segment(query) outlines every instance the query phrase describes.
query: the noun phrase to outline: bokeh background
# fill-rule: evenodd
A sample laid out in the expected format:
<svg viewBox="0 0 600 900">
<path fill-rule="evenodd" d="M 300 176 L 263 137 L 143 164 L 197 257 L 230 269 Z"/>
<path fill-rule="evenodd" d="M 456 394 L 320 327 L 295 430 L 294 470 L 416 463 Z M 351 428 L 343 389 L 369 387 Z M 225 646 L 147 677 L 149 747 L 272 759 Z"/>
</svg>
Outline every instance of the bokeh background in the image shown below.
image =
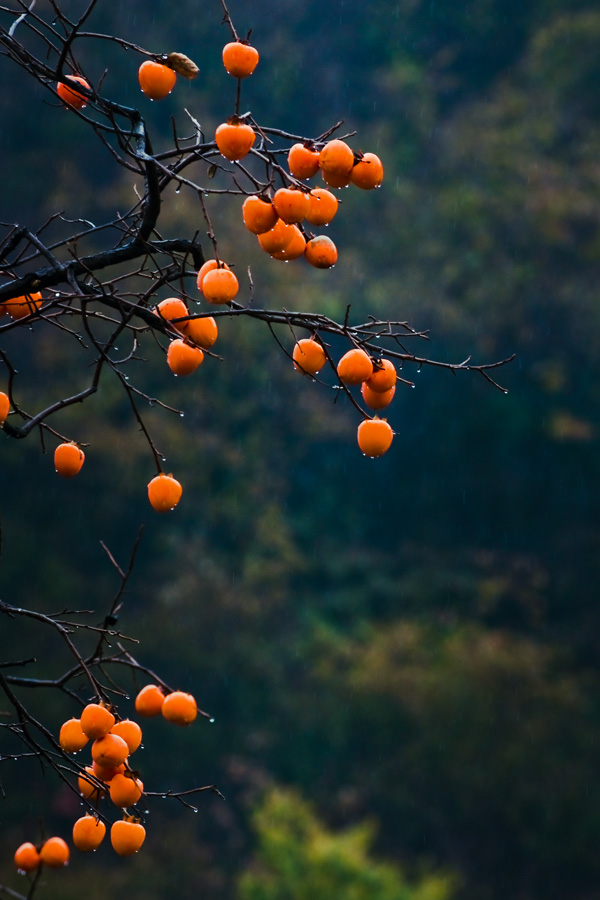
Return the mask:
<svg viewBox="0 0 600 900">
<path fill-rule="evenodd" d="M 154 515 L 145 495 L 154 464 L 117 385 L 107 378 L 98 397 L 56 420 L 60 430 L 91 445 L 80 477 L 60 483 L 36 439 L 2 441 L 0 590 L 8 601 L 40 609 L 107 608 L 118 582 L 100 541 L 125 565 L 140 524 L 146 528 L 119 627 L 140 640 L 136 655 L 176 686 L 192 691 L 217 720 L 180 731 L 149 722 L 139 763 L 147 787 L 158 790 L 216 783 L 227 799 L 200 795 L 197 815 L 170 800 L 151 804 L 146 847 L 134 860 L 116 860 L 108 847 L 45 876 L 39 899 L 206 897 L 212 900 L 564 900 L 596 897 L 600 873 L 598 517 L 600 174 L 600 11 L 585 0 L 373 0 L 365 4 L 346 0 L 230 0 L 234 21 L 261 51 L 260 67 L 244 87 L 243 104 L 260 122 L 314 137 L 343 117 L 354 148 L 378 152 L 387 170 L 381 191 L 348 191 L 329 233 L 339 246 L 339 264 L 330 272 L 264 260 L 241 224 L 238 199 L 207 199 L 224 258 L 254 273 L 256 304 L 352 315 L 405 319 L 432 335 L 418 350 L 436 359 L 490 361 L 516 353 L 515 363 L 498 373 L 507 395 L 477 377 L 405 368 L 416 389 L 399 389 L 388 416 L 397 434 L 385 459 L 364 460 L 355 444 L 356 410 L 296 373 L 263 326 L 249 322 L 223 322 L 219 342 L 223 363 L 209 361 L 193 378 L 175 382 L 156 347 L 130 373 L 140 386 L 185 411 L 184 419 L 150 409 L 147 420 L 185 494 L 178 510 L 167 518 Z M 0 58 L 1 220 L 37 227 L 55 210 L 98 221 L 133 202 L 133 184 L 73 115 L 49 101 L 49 95 Z M 233 110 L 235 88 L 222 69 L 219 51 L 228 38 L 219 3 L 126 0 L 100 4 L 89 29 L 116 33 L 156 52 L 182 50 L 199 63 L 201 76 L 158 105 L 141 98 L 135 77 L 140 58 L 103 41 L 82 44 L 84 69 L 109 95 L 142 106 L 153 129 L 155 150 L 169 145 L 172 114 L 185 132 L 185 106 L 209 132 Z M 2 761 L 0 882 L 19 888 L 11 853 L 40 826 L 67 834 L 80 808 L 76 797 L 32 764 Z M 37 326 L 9 339 L 20 361 L 19 395 L 30 409 L 86 383 L 79 350 L 56 331 Z M 0 658 L 36 654 L 39 674 L 59 673 L 66 657 L 34 623 L 0 622 Z M 204 229 L 196 199 L 183 191 L 165 203 L 163 232 L 174 236 Z M 74 711 L 63 697 L 27 699 L 55 730 Z"/>
</svg>

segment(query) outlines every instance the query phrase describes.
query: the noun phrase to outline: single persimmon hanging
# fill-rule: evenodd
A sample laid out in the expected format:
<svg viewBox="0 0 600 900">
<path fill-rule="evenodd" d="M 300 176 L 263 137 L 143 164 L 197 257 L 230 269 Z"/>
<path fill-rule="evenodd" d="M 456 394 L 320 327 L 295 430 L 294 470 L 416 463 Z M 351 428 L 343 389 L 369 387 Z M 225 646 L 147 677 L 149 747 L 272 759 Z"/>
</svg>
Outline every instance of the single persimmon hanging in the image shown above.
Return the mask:
<svg viewBox="0 0 600 900">
<path fill-rule="evenodd" d="M 172 475 L 160 474 L 151 480 L 148 485 L 148 496 L 151 504 L 156 511 L 162 513 L 172 510 L 179 503 L 182 493 L 182 486 Z"/>
<path fill-rule="evenodd" d="M 386 453 L 391 445 L 393 438 L 393 430 L 387 421 L 383 419 L 374 418 L 365 420 L 358 425 L 357 437 L 359 446 L 362 452 L 367 456 L 373 458 L 379 457 Z"/>
<path fill-rule="evenodd" d="M 71 442 L 61 443 L 55 450 L 54 455 L 54 461 L 56 472 L 64 478 L 71 478 L 78 474 L 82 467 L 85 459 L 85 453 L 75 443 Z"/>
<path fill-rule="evenodd" d="M 290 148 L 288 155 L 288 167 L 291 175 L 300 180 L 305 180 L 314 176 L 319 169 L 319 152 L 314 149 L 309 145 L 297 143 Z"/>
<path fill-rule="evenodd" d="M 292 355 L 293 362 L 295 368 L 309 375 L 316 375 L 326 363 L 326 355 L 322 345 L 313 338 L 306 338 L 300 340 L 295 344 Z"/>
<path fill-rule="evenodd" d="M 159 100 L 165 98 L 173 89 L 175 85 L 177 77 L 176 72 L 170 67 L 152 60 L 145 60 L 138 69 L 138 78 L 141 90 L 150 100 Z"/>
<path fill-rule="evenodd" d="M 259 53 L 254 47 L 243 41 L 238 40 L 227 44 L 223 47 L 222 55 L 223 63 L 227 72 L 232 76 L 238 78 L 245 78 L 251 75 L 254 71 L 259 61 Z"/>
<path fill-rule="evenodd" d="M 357 385 L 367 380 L 373 374 L 373 365 L 370 356 L 361 348 L 352 348 L 343 355 L 339 361 L 337 367 L 338 378 L 347 385 Z"/>
<path fill-rule="evenodd" d="M 78 110 L 84 109 L 87 104 L 87 100 L 86 96 L 73 89 L 63 82 L 58 82 L 56 89 L 57 93 L 60 98 L 66 105 Z M 67 75 L 66 78 L 70 83 L 78 84 L 90 91 L 90 86 L 86 79 L 80 76 L 71 75 Z"/>
<path fill-rule="evenodd" d="M 254 144 L 255 138 L 255 133 L 252 127 L 239 118 L 234 116 L 227 121 L 218 126 L 215 133 L 215 140 L 220 153 L 227 159 L 234 161 L 238 161 L 247 155 Z"/>
</svg>

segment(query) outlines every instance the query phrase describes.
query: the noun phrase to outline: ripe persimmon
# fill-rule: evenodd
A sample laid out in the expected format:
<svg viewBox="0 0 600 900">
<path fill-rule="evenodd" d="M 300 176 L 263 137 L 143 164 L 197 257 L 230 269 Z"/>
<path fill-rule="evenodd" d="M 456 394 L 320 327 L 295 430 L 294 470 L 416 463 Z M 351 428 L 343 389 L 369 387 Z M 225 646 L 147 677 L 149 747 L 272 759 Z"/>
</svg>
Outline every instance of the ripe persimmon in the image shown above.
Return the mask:
<svg viewBox="0 0 600 900">
<path fill-rule="evenodd" d="M 173 510 L 180 500 L 182 493 L 182 485 L 171 475 L 160 474 L 154 477 L 148 484 L 148 495 L 150 503 L 156 511 L 161 513 Z"/>
<path fill-rule="evenodd" d="M 374 366 L 373 374 L 367 380 L 367 385 L 373 391 L 383 393 L 387 391 L 396 384 L 397 374 L 395 367 L 392 361 L 388 359 L 381 359 L 377 361 L 377 367 Z"/>
<path fill-rule="evenodd" d="M 129 719 L 125 719 L 115 723 L 110 732 L 116 734 L 123 738 L 127 743 L 130 754 L 139 748 L 142 740 L 142 730 L 138 723 Z"/>
<path fill-rule="evenodd" d="M 66 478 L 73 477 L 78 474 L 82 467 L 85 459 L 85 453 L 74 442 L 66 442 L 57 446 L 54 453 L 54 462 L 56 471 L 61 477 Z"/>
<path fill-rule="evenodd" d="M 197 287 L 201 292 L 204 278 L 208 272 L 218 268 L 230 268 L 227 264 L 222 261 L 214 259 L 210 259 L 203 264 L 197 274 Z"/>
<path fill-rule="evenodd" d="M 228 268 L 222 267 L 213 269 L 205 274 L 202 285 L 202 292 L 206 300 L 213 304 L 221 304 L 230 303 L 238 293 L 239 285 L 236 275 Z"/>
<path fill-rule="evenodd" d="M 376 410 L 382 409 L 386 407 L 392 402 L 396 389 L 395 385 L 386 391 L 384 392 L 377 392 L 368 387 L 368 383 L 364 382 L 361 387 L 361 393 L 365 403 L 373 409 Z"/>
<path fill-rule="evenodd" d="M 22 873 L 34 871 L 40 866 L 41 860 L 39 852 L 31 842 L 25 842 L 18 847 L 14 855 L 14 863 L 16 868 Z"/>
<path fill-rule="evenodd" d="M 86 814 L 74 822 L 72 833 L 72 838 L 74 846 L 80 851 L 85 852 L 96 850 L 103 840 L 106 833 L 106 827 L 103 821 L 90 814 Z"/>
<path fill-rule="evenodd" d="M 123 774 L 126 770 L 126 765 L 123 763 L 118 766 L 102 766 L 94 761 L 92 763 L 92 771 L 96 778 L 107 784 L 111 782 L 114 777 L 118 774 Z"/>
<path fill-rule="evenodd" d="M 80 720 L 82 730 L 90 739 L 95 740 L 109 733 L 115 722 L 115 718 L 109 708 L 101 703 L 88 703 L 82 712 Z"/>
<path fill-rule="evenodd" d="M 68 864 L 70 853 L 68 845 L 62 838 L 54 836 L 47 839 L 42 846 L 40 852 L 40 858 L 42 863 L 52 868 L 58 868 Z"/>
<path fill-rule="evenodd" d="M 56 88 L 57 94 L 65 104 L 75 109 L 80 110 L 84 109 L 87 104 L 87 97 L 79 92 L 71 88 L 66 84 L 59 82 Z M 90 86 L 86 79 L 80 76 L 71 75 L 67 75 L 66 79 L 70 82 L 81 85 L 89 90 Z"/>
<path fill-rule="evenodd" d="M 132 817 L 127 817 L 113 823 L 110 834 L 112 846 L 119 856 L 129 856 L 138 852 L 144 842 L 146 834 L 144 827 Z"/>
<path fill-rule="evenodd" d="M 132 806 L 138 802 L 143 792 L 143 782 L 129 773 L 117 774 L 111 781 L 109 792 L 111 800 L 116 806 L 123 808 Z"/>
<path fill-rule="evenodd" d="M 21 319 L 37 311 L 41 306 L 43 301 L 41 292 L 35 292 L 9 299 L 3 305 L 5 310 L 10 314 L 13 319 Z"/>
<path fill-rule="evenodd" d="M 303 255 L 306 247 L 306 240 L 300 228 L 296 225 L 291 225 L 293 232 L 292 237 L 288 244 L 281 250 L 271 254 L 273 259 L 286 261 L 297 258 Z"/>
<path fill-rule="evenodd" d="M 320 268 L 329 268 L 335 265 L 337 258 L 337 249 L 333 241 L 328 237 L 324 235 L 318 235 L 307 242 L 304 254 L 306 259 L 313 267 Z"/>
<path fill-rule="evenodd" d="M 259 61 L 259 52 L 253 47 L 245 42 L 238 40 L 225 45 L 222 52 L 223 63 L 227 72 L 234 77 L 239 78 L 245 78 L 251 75 L 255 69 Z"/>
<path fill-rule="evenodd" d="M 215 140 L 220 153 L 226 158 L 233 161 L 238 161 L 247 155 L 254 144 L 255 138 L 255 133 L 251 126 L 236 117 L 233 117 L 226 122 L 217 127 L 215 135 Z"/>
<path fill-rule="evenodd" d="M 393 431 L 387 420 L 376 418 L 364 420 L 358 427 L 357 436 L 360 449 L 368 457 L 374 458 L 382 456 L 389 448 L 393 439 Z"/>
<path fill-rule="evenodd" d="M 90 738 L 82 731 L 80 719 L 72 718 L 63 723 L 60 729 L 59 736 L 59 743 L 62 749 L 68 753 L 74 753 L 79 751 L 85 747 Z"/>
<path fill-rule="evenodd" d="M 276 224 L 278 217 L 273 205 L 270 201 L 263 200 L 258 195 L 251 195 L 247 197 L 242 206 L 242 215 L 244 224 L 249 231 L 258 235 L 270 230 Z"/>
<path fill-rule="evenodd" d="M 296 143 L 290 149 L 288 155 L 288 167 L 292 176 L 298 179 L 303 180 L 313 177 L 319 169 L 319 152 L 306 144 Z"/>
<path fill-rule="evenodd" d="M 266 232 L 258 235 L 258 240 L 260 245 L 263 250 L 271 255 L 286 248 L 291 241 L 294 235 L 293 227 L 287 224 L 278 218 L 273 228 Z"/>
<path fill-rule="evenodd" d="M 197 707 L 195 699 L 191 694 L 180 691 L 174 691 L 166 696 L 161 711 L 164 718 L 171 723 L 182 726 L 190 725 L 197 718 Z"/>
<path fill-rule="evenodd" d="M 333 139 L 325 144 L 319 154 L 319 164 L 322 171 L 335 175 L 341 175 L 350 174 L 354 164 L 354 153 L 350 147 L 343 141 L 339 139 Z"/>
<path fill-rule="evenodd" d="M 182 329 L 187 337 L 192 340 L 195 344 L 205 349 L 212 347 L 216 342 L 218 335 L 218 326 L 213 316 L 204 316 L 203 317 L 193 318 L 184 323 L 185 327 Z"/>
<path fill-rule="evenodd" d="M 310 375 L 316 375 L 326 363 L 326 354 L 321 344 L 313 338 L 306 338 L 300 340 L 295 344 L 292 355 L 294 367 L 299 370 Z"/>
<path fill-rule="evenodd" d="M 351 174 L 351 182 L 358 187 L 365 190 L 377 188 L 380 186 L 383 180 L 383 166 L 379 157 L 373 153 L 366 153 L 361 156 L 359 160 L 353 168 Z"/>
<path fill-rule="evenodd" d="M 91 750 L 93 760 L 99 766 L 104 768 L 113 767 L 117 767 L 123 763 L 127 758 L 129 754 L 129 749 L 127 743 L 123 738 L 116 734 L 109 733 L 103 737 L 99 738 L 93 742 Z"/>
<path fill-rule="evenodd" d="M 336 214 L 338 207 L 338 201 L 334 194 L 323 188 L 315 188 L 309 192 L 309 208 L 305 217 L 308 222 L 313 225 L 318 226 L 326 225 L 330 223 Z"/>
<path fill-rule="evenodd" d="M 337 373 L 341 381 L 348 385 L 357 385 L 367 380 L 373 374 L 373 365 L 370 356 L 362 348 L 353 348 L 345 353 L 339 361 L 337 367 Z"/>
<path fill-rule="evenodd" d="M 135 700 L 135 708 L 137 713 L 145 717 L 152 717 L 160 715 L 165 696 L 163 691 L 158 685 L 152 684 L 148 684 L 141 689 L 138 693 Z"/>
<path fill-rule="evenodd" d="M 293 224 L 301 222 L 306 216 L 309 210 L 310 202 L 308 194 L 301 190 L 286 188 L 281 188 L 275 192 L 273 199 L 273 206 L 279 218 L 288 224 Z"/>
<path fill-rule="evenodd" d="M 184 301 L 176 297 L 167 298 L 159 302 L 155 308 L 155 312 L 159 317 L 169 321 L 189 315 L 189 311 Z M 177 330 L 183 331 L 187 323 L 181 322 L 174 325 Z"/>
<path fill-rule="evenodd" d="M 10 408 L 10 401 L 8 395 L 4 392 L 0 392 L 0 425 L 4 424 L 9 412 Z"/>
<path fill-rule="evenodd" d="M 345 188 L 350 184 L 351 178 L 351 171 L 342 173 L 332 172 L 322 170 L 321 174 L 323 179 L 328 186 L 337 189 Z"/>
<path fill-rule="evenodd" d="M 92 803 L 97 803 L 105 791 L 95 783 L 98 779 L 102 781 L 91 766 L 86 766 L 83 773 L 78 776 L 78 789 L 84 798 L 88 800 Z"/>
<path fill-rule="evenodd" d="M 177 376 L 187 376 L 194 372 L 202 363 L 204 359 L 204 354 L 201 349 L 190 344 L 181 339 L 175 339 L 170 344 L 167 353 L 167 363 L 172 372 Z"/>
<path fill-rule="evenodd" d="M 142 92 L 152 100 L 160 100 L 167 96 L 172 90 L 176 82 L 177 76 L 174 70 L 168 66 L 162 64 L 151 60 L 147 60 L 139 66 L 138 76 L 139 82 Z"/>
</svg>

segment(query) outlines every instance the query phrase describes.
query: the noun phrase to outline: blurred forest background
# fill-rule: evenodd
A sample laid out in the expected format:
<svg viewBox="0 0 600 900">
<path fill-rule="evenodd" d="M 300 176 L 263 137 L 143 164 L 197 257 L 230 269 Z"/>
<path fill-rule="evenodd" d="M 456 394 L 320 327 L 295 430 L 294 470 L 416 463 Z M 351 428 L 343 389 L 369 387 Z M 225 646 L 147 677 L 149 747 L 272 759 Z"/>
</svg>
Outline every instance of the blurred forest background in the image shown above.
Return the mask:
<svg viewBox="0 0 600 900">
<path fill-rule="evenodd" d="M 471 353 L 477 362 L 518 355 L 499 375 L 508 396 L 473 376 L 406 369 L 417 389 L 399 389 L 388 416 L 398 435 L 384 460 L 364 460 L 356 445 L 357 411 L 295 372 L 265 329 L 252 322 L 223 322 L 219 344 L 224 363 L 209 361 L 194 377 L 177 383 L 157 355 L 131 373 L 144 387 L 186 411 L 184 419 L 150 409 L 147 421 L 185 491 L 180 507 L 166 519 L 150 510 L 145 492 L 154 464 L 115 384 L 56 422 L 63 433 L 90 444 L 84 469 L 74 482 L 61 482 L 37 442 L 2 440 L 0 590 L 7 601 L 42 609 L 107 607 L 117 582 L 100 540 L 125 564 L 140 523 L 146 528 L 120 628 L 142 640 L 137 655 L 177 687 L 192 691 L 217 720 L 181 732 L 149 722 L 140 766 L 146 786 L 158 790 L 217 783 L 227 800 L 201 795 L 197 816 L 170 800 L 153 804 L 145 849 L 134 860 L 116 860 L 109 846 L 48 876 L 40 900 L 113 897 L 230 900 L 583 900 L 597 895 L 600 873 L 600 693 L 598 371 L 600 348 L 600 10 L 585 0 L 370 0 L 230 0 L 238 32 L 250 29 L 262 61 L 242 93 L 259 122 L 314 137 L 344 117 L 354 147 L 379 153 L 387 170 L 380 192 L 342 191 L 343 207 L 329 230 L 341 257 L 330 273 L 263 259 L 241 224 L 239 198 L 207 200 L 224 258 L 253 273 L 259 305 L 316 310 L 399 318 L 432 332 L 426 355 L 456 361 Z M 48 95 L 0 59 L 1 221 L 39 226 L 54 210 L 99 221 L 134 199 L 132 184 L 72 113 L 48 104 Z M 227 37 L 218 2 L 102 2 L 89 28 L 118 34 L 156 52 L 183 50 L 200 65 L 200 77 L 157 105 L 140 96 L 136 73 L 141 58 L 102 42 L 82 46 L 86 74 L 96 80 L 108 69 L 102 92 L 142 108 L 154 130 L 155 151 L 170 142 L 172 114 L 184 130 L 186 106 L 210 133 L 233 109 L 235 90 L 219 59 Z M 33 767 L 2 762 L 0 882 L 15 885 L 11 850 L 34 833 L 39 817 L 65 836 L 80 808 L 75 796 Z M 88 378 L 51 329 L 22 333 L 22 395 L 33 410 Z M 40 673 L 57 673 L 64 662 L 42 632 L 7 619 L 0 625 L 0 659 L 20 651 L 41 657 Z M 196 199 L 181 191 L 163 211 L 170 236 L 204 229 Z M 74 710 L 61 698 L 30 698 L 55 730 Z"/>
</svg>

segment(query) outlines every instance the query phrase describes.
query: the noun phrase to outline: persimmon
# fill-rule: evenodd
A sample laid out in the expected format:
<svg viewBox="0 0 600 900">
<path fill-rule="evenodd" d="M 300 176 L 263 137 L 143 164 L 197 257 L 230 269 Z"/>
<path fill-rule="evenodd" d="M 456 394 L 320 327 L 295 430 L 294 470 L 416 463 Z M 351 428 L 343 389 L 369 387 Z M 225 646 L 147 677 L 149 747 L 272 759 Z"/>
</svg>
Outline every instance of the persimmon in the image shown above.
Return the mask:
<svg viewBox="0 0 600 900">
<path fill-rule="evenodd" d="M 74 442 L 66 442 L 57 446 L 54 453 L 54 463 L 56 471 L 62 478 L 71 478 L 78 474 L 82 467 L 85 459 L 85 453 Z"/>
<path fill-rule="evenodd" d="M 230 268 L 227 264 L 222 261 L 214 259 L 210 259 L 203 264 L 197 274 L 197 287 L 201 292 L 204 278 L 208 272 L 218 268 Z"/>
<path fill-rule="evenodd" d="M 92 763 L 92 771 L 96 778 L 108 785 L 116 775 L 124 773 L 126 771 L 126 767 L 124 763 L 122 763 L 118 766 L 102 766 L 94 761 Z"/>
<path fill-rule="evenodd" d="M 78 776 L 78 789 L 83 797 L 93 803 L 97 803 L 104 793 L 104 790 L 97 785 L 94 779 L 98 780 L 102 780 L 95 772 L 91 766 L 86 766 L 83 773 Z"/>
<path fill-rule="evenodd" d="M 177 376 L 187 376 L 194 372 L 202 363 L 204 359 L 204 354 L 201 349 L 190 344 L 181 339 L 175 339 L 170 344 L 167 353 L 167 363 L 172 372 Z"/>
<path fill-rule="evenodd" d="M 305 218 L 310 206 L 310 202 L 308 194 L 303 191 L 289 188 L 281 188 L 275 192 L 273 199 L 273 206 L 280 219 L 289 224 L 295 224 L 300 222 Z"/>
<path fill-rule="evenodd" d="M 221 154 L 226 158 L 232 161 L 238 161 L 247 155 L 254 144 L 255 138 L 255 133 L 251 126 L 236 117 L 233 117 L 226 122 L 219 125 L 216 130 L 215 139 L 218 148 Z"/>
<path fill-rule="evenodd" d="M 243 41 L 238 40 L 225 45 L 222 52 L 223 63 L 227 72 L 232 76 L 238 78 L 245 78 L 251 75 L 255 69 L 259 61 L 259 53 L 254 47 Z"/>
<path fill-rule="evenodd" d="M 354 165 L 354 153 L 350 147 L 343 141 L 339 139 L 333 139 L 325 144 L 321 150 L 319 156 L 319 164 L 322 171 L 335 175 L 349 175 Z"/>
<path fill-rule="evenodd" d="M 74 846 L 80 851 L 85 852 L 96 850 L 103 840 L 106 833 L 106 827 L 103 821 L 90 814 L 86 814 L 74 822 L 72 833 L 72 838 Z"/>
<path fill-rule="evenodd" d="M 176 297 L 164 299 L 157 304 L 154 311 L 159 317 L 169 321 L 187 316 L 189 312 L 188 308 L 184 301 Z M 174 327 L 179 331 L 183 331 L 186 323 L 185 322 L 175 323 Z"/>
<path fill-rule="evenodd" d="M 373 153 L 364 153 L 351 171 L 351 182 L 358 187 L 365 190 L 377 188 L 380 186 L 383 180 L 383 166 L 379 157 Z"/>
<path fill-rule="evenodd" d="M 110 733 L 98 739 L 93 742 L 91 750 L 93 760 L 98 766 L 105 767 L 117 767 L 123 763 L 129 754 L 129 749 L 126 741 L 118 735 Z"/>
<path fill-rule="evenodd" d="M 9 412 L 10 408 L 10 400 L 8 396 L 5 392 L 0 392 L 0 425 L 4 424 Z"/>
<path fill-rule="evenodd" d="M 114 805 L 123 808 L 132 806 L 138 802 L 143 792 L 143 782 L 128 773 L 117 774 L 111 781 L 109 792 L 110 798 Z"/>
<path fill-rule="evenodd" d="M 113 823 L 110 834 L 111 844 L 119 856 L 129 856 L 138 852 L 144 842 L 146 834 L 144 826 L 137 822 L 134 817 L 127 817 Z"/>
<path fill-rule="evenodd" d="M 39 852 L 31 842 L 25 842 L 18 847 L 14 855 L 14 863 L 16 868 L 22 873 L 34 871 L 40 866 L 41 860 Z"/>
<path fill-rule="evenodd" d="M 182 323 L 185 327 L 182 329 L 187 337 L 196 344 L 204 349 L 208 349 L 214 345 L 218 336 L 218 326 L 213 316 L 204 316 L 190 319 L 186 323 Z"/>
<path fill-rule="evenodd" d="M 293 227 L 287 224 L 278 218 L 276 223 L 273 228 L 266 232 L 258 235 L 258 240 L 260 245 L 263 250 L 271 255 L 286 248 L 291 241 L 294 235 Z"/>
<path fill-rule="evenodd" d="M 306 240 L 302 232 L 297 225 L 292 225 L 293 233 L 291 240 L 282 250 L 270 254 L 274 259 L 286 261 L 297 258 L 303 255 L 306 247 Z"/>
<path fill-rule="evenodd" d="M 59 743 L 62 749 L 68 753 L 74 753 L 79 751 L 85 747 L 90 738 L 82 731 L 80 719 L 72 718 L 63 723 L 60 729 L 59 736 Z"/>
<path fill-rule="evenodd" d="M 360 348 L 353 348 L 345 353 L 338 362 L 337 369 L 337 373 L 341 381 L 348 385 L 357 385 L 367 380 L 373 374 L 373 365 L 370 357 L 367 352 Z"/>
<path fill-rule="evenodd" d="M 366 404 L 375 410 L 383 409 L 391 403 L 394 397 L 396 389 L 395 385 L 386 391 L 384 392 L 377 392 L 368 387 L 368 383 L 364 382 L 361 387 L 361 394 Z"/>
<path fill-rule="evenodd" d="M 270 201 L 264 200 L 256 195 L 251 195 L 247 197 L 242 206 L 242 216 L 245 227 L 251 232 L 258 235 L 270 230 L 276 224 L 278 217 L 274 207 Z"/>
<path fill-rule="evenodd" d="M 222 267 L 213 269 L 207 273 L 204 277 L 202 285 L 202 292 L 206 300 L 213 304 L 222 304 L 229 303 L 234 299 L 238 292 L 239 288 L 239 283 L 237 277 L 230 269 Z"/>
<path fill-rule="evenodd" d="M 298 179 L 303 180 L 309 179 L 315 175 L 319 169 L 319 152 L 307 144 L 296 143 L 290 149 L 288 153 L 288 167 L 292 176 Z"/>
<path fill-rule="evenodd" d="M 357 436 L 359 446 L 364 455 L 373 458 L 379 457 L 386 453 L 392 443 L 393 437 L 393 431 L 387 420 L 376 418 L 364 420 L 358 427 Z"/>
<path fill-rule="evenodd" d="M 160 715 L 165 696 L 163 691 L 158 685 L 152 684 L 148 684 L 141 689 L 138 693 L 135 700 L 135 708 L 137 713 L 145 717 L 152 717 Z"/>
<path fill-rule="evenodd" d="M 130 719 L 125 719 L 115 723 L 110 733 L 117 734 L 125 740 L 128 746 L 130 754 L 139 748 L 142 740 L 142 730 L 138 723 Z"/>
<path fill-rule="evenodd" d="M 295 345 L 292 354 L 294 367 L 299 370 L 310 375 L 316 375 L 326 363 L 326 354 L 321 344 L 313 338 L 300 339 Z"/>
<path fill-rule="evenodd" d="M 71 88 L 66 84 L 59 82 L 56 88 L 57 94 L 65 104 L 75 109 L 80 110 L 84 109 L 87 104 L 87 97 L 79 92 Z M 90 86 L 86 79 L 80 76 L 71 75 L 67 75 L 66 78 L 69 82 L 77 84 L 89 90 Z"/>
<path fill-rule="evenodd" d="M 6 311 L 10 314 L 13 319 L 20 319 L 30 315 L 40 308 L 43 302 L 41 292 L 35 292 L 9 299 L 3 304 Z"/>
<path fill-rule="evenodd" d="M 47 839 L 42 846 L 40 852 L 40 858 L 42 863 L 52 868 L 58 868 L 68 864 L 70 853 L 68 845 L 62 838 L 54 836 Z"/>
<path fill-rule="evenodd" d="M 342 173 L 332 172 L 322 170 L 321 174 L 323 179 L 328 186 L 337 189 L 345 188 L 350 184 L 351 178 L 351 171 Z"/>
<path fill-rule="evenodd" d="M 170 67 L 151 60 L 147 60 L 139 66 L 138 76 L 139 82 L 142 92 L 152 100 L 158 100 L 162 99 L 171 93 L 175 85 L 177 77 L 176 72 Z"/>
<path fill-rule="evenodd" d="M 115 717 L 107 706 L 100 703 L 91 703 L 86 705 L 81 715 L 80 720 L 82 730 L 90 739 L 95 740 L 108 734 L 115 723 Z"/>
<path fill-rule="evenodd" d="M 180 500 L 182 493 L 182 485 L 171 475 L 160 474 L 151 480 L 148 485 L 148 495 L 150 503 L 156 511 L 161 513 L 173 510 Z"/>
<path fill-rule="evenodd" d="M 164 718 L 171 723 L 182 726 L 190 725 L 197 718 L 197 707 L 195 699 L 191 694 L 180 691 L 174 691 L 166 696 L 161 711 Z"/>
<path fill-rule="evenodd" d="M 377 367 L 374 366 L 373 374 L 367 380 L 367 385 L 373 391 L 383 393 L 387 391 L 396 384 L 397 374 L 395 367 L 392 361 L 388 359 L 381 359 L 377 361 Z"/>
<path fill-rule="evenodd" d="M 324 235 L 318 235 L 307 242 L 304 254 L 308 262 L 314 267 L 323 269 L 334 266 L 337 260 L 337 249 L 333 241 L 328 237 Z"/>
<path fill-rule="evenodd" d="M 320 226 L 329 224 L 335 216 L 338 208 L 338 201 L 334 194 L 323 188 L 315 188 L 309 192 L 309 208 L 305 218 L 311 225 Z"/>
</svg>

